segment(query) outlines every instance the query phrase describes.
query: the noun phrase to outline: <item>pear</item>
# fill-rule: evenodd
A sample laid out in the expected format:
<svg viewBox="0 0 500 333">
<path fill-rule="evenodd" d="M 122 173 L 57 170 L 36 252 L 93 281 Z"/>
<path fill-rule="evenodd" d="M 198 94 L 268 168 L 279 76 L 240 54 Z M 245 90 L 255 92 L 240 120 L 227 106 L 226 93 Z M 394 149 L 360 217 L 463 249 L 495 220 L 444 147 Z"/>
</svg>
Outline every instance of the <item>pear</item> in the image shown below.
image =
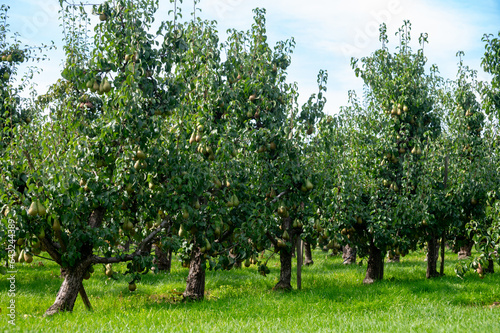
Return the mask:
<svg viewBox="0 0 500 333">
<path fill-rule="evenodd" d="M 254 102 L 257 98 L 258 97 L 254 94 L 250 95 L 248 99 L 250 102 Z"/>
<path fill-rule="evenodd" d="M 100 21 L 106 21 L 107 19 L 107 15 L 104 13 L 100 13 L 99 16 Z"/>
<path fill-rule="evenodd" d="M 54 221 L 52 228 L 54 231 L 59 232 L 61 231 L 61 226 L 59 220 L 56 218 Z"/>
<path fill-rule="evenodd" d="M 197 209 L 197 210 L 201 208 L 201 204 L 200 206 L 199 200 L 196 200 L 193 205 L 193 208 Z"/>
<path fill-rule="evenodd" d="M 308 190 L 312 190 L 313 188 L 313 184 L 307 179 L 306 178 L 305 185 L 306 189 Z"/>
<path fill-rule="evenodd" d="M 245 261 L 245 264 L 244 262 L 245 267 L 250 267 L 251 263 L 249 258 L 248 257 Z"/>
<path fill-rule="evenodd" d="M 110 264 L 106 264 L 105 269 L 106 267 L 105 274 L 106 276 L 111 277 L 112 277 L 114 272 L 113 273 L 112 265 Z"/>
<path fill-rule="evenodd" d="M 218 226 L 217 225 L 214 231 L 214 235 L 217 237 L 220 237 L 221 231 L 220 227 Z"/>
<path fill-rule="evenodd" d="M 24 252 L 24 261 L 26 261 L 26 263 L 31 264 L 33 261 L 33 257 L 31 256 L 32 255 L 26 252 Z"/>
<path fill-rule="evenodd" d="M 290 237 L 287 231 L 285 230 L 282 236 L 283 239 L 287 241 L 291 240 L 290 239 Z"/>
<path fill-rule="evenodd" d="M 136 153 L 136 158 L 140 160 L 144 160 L 146 159 L 146 155 L 143 151 L 139 150 Z"/>
<path fill-rule="evenodd" d="M 236 195 L 234 193 L 232 197 L 233 206 L 236 207 L 239 205 L 239 201 Z"/>
<path fill-rule="evenodd" d="M 196 136 L 195 132 L 192 132 L 191 136 L 189 140 L 189 144 L 194 144 L 192 143 L 196 142 Z"/>
<path fill-rule="evenodd" d="M 222 186 L 222 184 L 220 180 L 216 178 L 214 181 L 214 184 L 216 188 L 220 189 Z"/>
<path fill-rule="evenodd" d="M 39 238 L 37 239 L 44 239 L 45 237 L 45 232 L 43 228 L 42 228 L 40 232 L 37 237 Z"/>
<path fill-rule="evenodd" d="M 33 201 L 30 206 L 28 210 L 28 215 L 32 216 L 36 216 L 38 213 L 37 205 L 36 201 Z"/>
<path fill-rule="evenodd" d="M 88 280 L 90 279 L 91 275 L 92 274 L 88 271 L 86 271 L 83 276 L 83 279 Z"/>
<path fill-rule="evenodd" d="M 272 150 L 272 151 L 276 150 L 277 146 L 275 142 L 271 142 L 269 146 L 270 150 Z"/>
<path fill-rule="evenodd" d="M 180 238 L 181 237 L 185 237 L 187 233 L 185 227 L 184 229 L 184 225 L 181 224 L 179 230 L 178 234 Z"/>
<path fill-rule="evenodd" d="M 133 281 L 131 284 L 130 282 L 128 288 L 130 292 L 134 292 L 136 289 L 137 288 L 135 283 Z"/>
<path fill-rule="evenodd" d="M 18 262 L 22 263 L 23 261 L 24 263 L 25 258 L 24 260 L 25 256 L 24 258 L 25 251 L 24 250 L 20 250 L 22 251 L 20 252 L 18 258 Z"/>
<path fill-rule="evenodd" d="M 205 244 L 206 242 L 205 248 L 206 246 L 206 251 L 210 251 L 212 247 L 208 239 L 205 238 Z"/>
<path fill-rule="evenodd" d="M 110 90 L 111 92 L 111 86 L 108 80 L 106 79 L 105 78 L 102 84 L 102 90 L 103 92 L 108 93 Z"/>
<path fill-rule="evenodd" d="M 182 215 L 184 219 L 188 219 L 189 217 L 189 212 L 184 208 L 182 211 Z"/>
</svg>

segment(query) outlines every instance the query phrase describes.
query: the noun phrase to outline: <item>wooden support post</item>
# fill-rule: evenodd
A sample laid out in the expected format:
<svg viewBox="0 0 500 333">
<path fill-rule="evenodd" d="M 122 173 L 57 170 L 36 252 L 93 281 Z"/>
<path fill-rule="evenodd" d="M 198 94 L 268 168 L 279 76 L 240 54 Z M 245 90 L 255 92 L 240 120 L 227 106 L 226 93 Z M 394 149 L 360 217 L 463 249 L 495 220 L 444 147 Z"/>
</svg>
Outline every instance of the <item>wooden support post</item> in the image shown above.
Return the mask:
<svg viewBox="0 0 500 333">
<path fill-rule="evenodd" d="M 303 242 L 299 235 L 297 238 L 296 244 L 297 254 L 297 289 L 301 291 L 301 269 L 303 262 Z"/>
</svg>

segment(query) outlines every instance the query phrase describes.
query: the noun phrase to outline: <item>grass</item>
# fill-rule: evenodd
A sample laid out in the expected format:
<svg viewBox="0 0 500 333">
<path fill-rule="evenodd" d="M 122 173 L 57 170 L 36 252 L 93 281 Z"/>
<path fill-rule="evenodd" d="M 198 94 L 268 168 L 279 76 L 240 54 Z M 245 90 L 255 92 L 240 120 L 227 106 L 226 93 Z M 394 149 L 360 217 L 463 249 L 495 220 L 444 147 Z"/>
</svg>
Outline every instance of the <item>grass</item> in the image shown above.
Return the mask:
<svg viewBox="0 0 500 333">
<path fill-rule="evenodd" d="M 271 273 L 266 278 L 259 275 L 255 266 L 229 271 L 207 272 L 206 282 L 207 296 L 205 301 L 187 303 L 175 302 L 176 293 L 184 290 L 187 271 L 175 260 L 171 274 L 147 274 L 138 285 L 137 291 L 131 294 L 127 288 L 128 277 L 121 276 L 118 281 L 109 280 L 98 267 L 91 280 L 83 282 L 95 311 L 86 311 L 79 297 L 73 313 L 64 313 L 45 319 L 42 314 L 53 302 L 61 282 L 58 267 L 51 262 L 42 260 L 43 266 L 38 266 L 38 259 L 32 264 L 18 264 L 16 303 L 16 327 L 7 324 L 8 284 L 4 277 L 0 282 L 1 331 L 44 332 L 156 332 L 164 331 L 179 332 L 278 332 L 282 331 L 301 332 L 500 332 L 500 307 L 491 307 L 492 303 L 500 301 L 500 274 L 487 275 L 482 281 L 477 275 L 469 274 L 464 281 L 455 276 L 453 267 L 457 259 L 453 253 L 447 253 L 446 276 L 429 280 L 425 279 L 426 262 L 424 252 L 415 252 L 403 258 L 401 263 L 386 263 L 384 280 L 369 286 L 362 285 L 366 266 L 343 266 L 339 257 L 326 257 L 322 251 L 314 251 L 314 266 L 303 267 L 302 280 L 303 289 L 290 292 L 272 292 L 279 273 L 279 260 L 270 260 Z M 116 266 L 114 270 L 125 271 L 124 266 Z"/>
</svg>

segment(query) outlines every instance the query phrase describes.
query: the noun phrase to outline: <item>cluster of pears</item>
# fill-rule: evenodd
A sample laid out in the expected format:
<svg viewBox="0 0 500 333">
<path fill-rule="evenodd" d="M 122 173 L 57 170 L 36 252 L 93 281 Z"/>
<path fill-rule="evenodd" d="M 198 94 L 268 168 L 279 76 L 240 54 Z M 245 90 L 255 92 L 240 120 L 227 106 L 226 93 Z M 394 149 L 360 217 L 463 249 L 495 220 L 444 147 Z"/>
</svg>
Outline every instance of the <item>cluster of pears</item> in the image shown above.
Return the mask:
<svg viewBox="0 0 500 333">
<path fill-rule="evenodd" d="M 237 207 L 239 204 L 239 200 L 236 195 L 237 194 L 232 194 L 228 202 L 227 203 L 227 207 L 231 208 L 232 207 Z"/>
<path fill-rule="evenodd" d="M 46 215 L 46 208 L 41 204 L 39 200 L 35 200 L 34 202 L 33 200 L 28 210 L 28 215 L 33 216 L 41 216 Z"/>
<path fill-rule="evenodd" d="M 147 164 L 145 160 L 146 159 L 146 155 L 143 151 L 139 150 L 138 150 L 135 155 L 134 160 L 136 160 L 134 167 L 137 170 L 141 170 L 146 168 L 147 166 Z"/>
<path fill-rule="evenodd" d="M 108 93 L 112 88 L 110 83 L 106 77 L 103 78 L 105 79 L 95 78 L 88 81 L 87 80 L 86 87 L 92 92 L 96 92 L 101 95 L 104 93 Z"/>
<path fill-rule="evenodd" d="M 311 183 L 309 179 L 306 179 L 304 183 L 301 186 L 301 190 L 302 192 L 306 192 L 312 190 L 314 187 L 312 183 Z"/>
<path fill-rule="evenodd" d="M 24 62 L 25 58 L 24 56 L 24 52 L 20 50 L 16 50 L 8 54 L 4 54 L 1 56 L 1 60 L 5 62 L 17 62 L 21 63 Z"/>
</svg>

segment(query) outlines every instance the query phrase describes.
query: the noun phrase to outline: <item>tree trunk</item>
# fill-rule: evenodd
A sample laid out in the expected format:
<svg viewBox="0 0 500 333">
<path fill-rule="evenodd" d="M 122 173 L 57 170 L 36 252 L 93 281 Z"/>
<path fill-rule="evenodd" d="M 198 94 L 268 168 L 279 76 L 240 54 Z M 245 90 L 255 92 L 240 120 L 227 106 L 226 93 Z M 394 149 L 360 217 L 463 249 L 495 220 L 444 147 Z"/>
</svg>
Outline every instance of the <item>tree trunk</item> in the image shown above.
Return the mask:
<svg viewBox="0 0 500 333">
<path fill-rule="evenodd" d="M 470 257 L 471 257 L 471 251 L 474 243 L 472 242 L 470 242 L 464 245 L 465 246 L 460 247 L 460 251 L 458 253 L 458 259 L 466 259 Z"/>
<path fill-rule="evenodd" d="M 205 284 L 205 263 L 204 254 L 201 252 L 199 247 L 195 245 L 192 251 L 188 277 L 187 280 L 186 289 L 183 295 L 185 299 L 194 300 L 200 300 L 204 298 Z"/>
<path fill-rule="evenodd" d="M 293 246 L 291 247 L 286 246 L 280 249 L 280 279 L 276 285 L 274 286 L 273 290 L 291 290 L 292 288 L 291 284 L 292 264 Z M 282 220 L 282 230 L 289 230 L 289 235 L 293 245 L 295 236 L 291 228 L 291 218 L 287 217 Z"/>
<path fill-rule="evenodd" d="M 156 245 L 154 245 L 155 255 L 154 264 L 156 264 L 158 268 L 158 270 L 163 271 L 170 273 L 171 269 L 171 264 L 172 252 L 170 248 L 167 252 L 166 252 Z"/>
<path fill-rule="evenodd" d="M 440 273 L 439 273 L 442 277 L 444 274 L 444 267 L 445 253 L 446 237 L 446 233 L 447 232 L 443 231 L 441 239 L 441 254 L 440 269 Z"/>
<path fill-rule="evenodd" d="M 483 271 L 486 273 L 494 273 L 494 261 L 491 259 L 489 259 L 488 262 L 488 267 Z"/>
<path fill-rule="evenodd" d="M 312 257 L 311 245 L 309 243 L 305 242 L 304 244 L 305 254 L 305 258 L 304 265 L 308 266 L 314 264 Z"/>
<path fill-rule="evenodd" d="M 348 245 L 345 245 L 343 248 L 343 252 L 342 256 L 343 260 L 343 264 L 347 265 L 354 264 L 356 263 L 357 253 L 357 251 L 355 247 L 352 247 Z"/>
<path fill-rule="evenodd" d="M 432 235 L 430 239 L 428 240 L 427 263 L 427 268 L 426 277 L 429 278 L 435 277 L 439 275 L 437 271 L 437 262 L 439 255 L 439 245 L 437 241 L 437 237 L 433 235 Z"/>
<path fill-rule="evenodd" d="M 280 279 L 278 283 L 274 286 L 273 290 L 291 290 L 292 288 L 291 284 L 292 264 L 292 253 L 289 248 L 284 248 L 280 250 L 280 261 L 281 265 L 280 270 Z"/>
<path fill-rule="evenodd" d="M 363 281 L 364 284 L 371 284 L 378 280 L 382 280 L 384 272 L 384 257 L 382 251 L 375 246 L 372 241 L 370 245 L 369 255 L 366 275 Z"/>
<path fill-rule="evenodd" d="M 85 299 L 84 294 L 86 296 L 82 283 L 84 274 L 86 270 L 83 266 L 79 266 L 75 269 L 70 271 L 64 271 L 64 280 L 60 288 L 55 301 L 51 307 L 45 312 L 45 316 L 49 316 L 55 314 L 59 312 L 72 311 L 74 307 L 75 302 L 80 290 L 83 290 L 83 295 L 86 306 L 90 305 L 87 299 L 89 298 Z"/>
</svg>

